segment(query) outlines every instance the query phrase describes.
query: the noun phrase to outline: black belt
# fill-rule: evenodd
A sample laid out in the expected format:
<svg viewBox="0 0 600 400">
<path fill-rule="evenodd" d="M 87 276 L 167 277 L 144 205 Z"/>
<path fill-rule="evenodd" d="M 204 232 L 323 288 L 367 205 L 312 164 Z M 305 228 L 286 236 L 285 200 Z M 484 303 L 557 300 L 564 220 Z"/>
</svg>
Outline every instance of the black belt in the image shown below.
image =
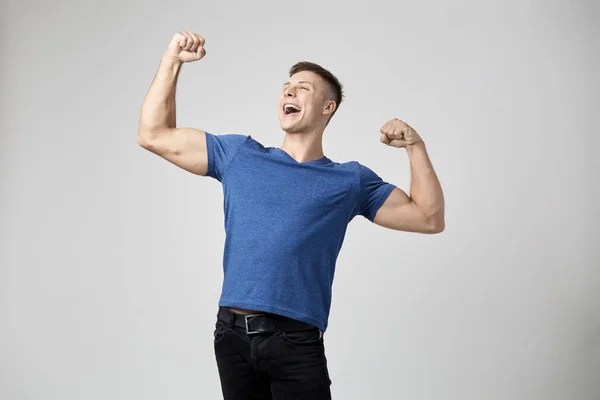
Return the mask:
<svg viewBox="0 0 600 400">
<path fill-rule="evenodd" d="M 218 320 L 227 325 L 235 327 L 243 331 L 248 334 L 265 333 L 272 333 L 280 331 L 288 332 L 318 329 L 313 325 L 300 321 L 279 315 L 270 313 L 265 313 L 245 315 L 237 313 L 226 307 L 220 306 L 217 316 Z"/>
</svg>

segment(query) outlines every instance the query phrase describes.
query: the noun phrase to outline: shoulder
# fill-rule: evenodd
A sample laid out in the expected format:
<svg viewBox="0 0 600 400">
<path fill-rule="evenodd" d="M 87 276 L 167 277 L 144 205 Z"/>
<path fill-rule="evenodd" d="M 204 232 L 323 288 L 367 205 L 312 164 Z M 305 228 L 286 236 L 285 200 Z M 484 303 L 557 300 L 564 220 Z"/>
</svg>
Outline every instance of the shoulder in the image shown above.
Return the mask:
<svg viewBox="0 0 600 400">
<path fill-rule="evenodd" d="M 350 171 L 357 175 L 358 177 L 370 175 L 370 174 L 374 173 L 373 170 L 356 160 L 352 160 L 345 162 L 334 162 L 338 168 Z"/>
<path fill-rule="evenodd" d="M 216 154 L 222 154 L 232 156 L 238 152 L 243 147 L 249 147 L 262 148 L 262 144 L 253 139 L 250 134 L 236 133 L 229 133 L 217 134 L 210 132 L 206 132 L 206 143 L 209 153 L 213 152 Z"/>
<path fill-rule="evenodd" d="M 265 149 L 265 146 L 259 141 L 253 137 L 251 137 L 253 136 L 249 134 L 245 136 L 244 145 L 247 146 L 258 149 L 263 150 Z"/>
<path fill-rule="evenodd" d="M 364 164 L 357 161 L 350 161 L 343 164 L 346 168 L 351 169 L 355 180 L 361 189 L 362 190 L 370 190 L 379 186 L 384 183 L 383 179 L 371 168 Z"/>
<path fill-rule="evenodd" d="M 225 144 L 239 144 L 252 138 L 249 134 L 236 133 L 225 133 L 219 134 L 208 131 L 204 131 L 208 140 Z"/>
</svg>

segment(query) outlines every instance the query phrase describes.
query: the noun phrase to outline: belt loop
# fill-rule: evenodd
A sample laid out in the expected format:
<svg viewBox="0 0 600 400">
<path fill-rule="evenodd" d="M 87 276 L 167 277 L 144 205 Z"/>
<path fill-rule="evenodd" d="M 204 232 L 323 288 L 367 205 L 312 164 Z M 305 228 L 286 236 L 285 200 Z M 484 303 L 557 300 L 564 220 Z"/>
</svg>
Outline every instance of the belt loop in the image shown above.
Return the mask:
<svg viewBox="0 0 600 400">
<path fill-rule="evenodd" d="M 235 312 L 228 308 L 226 308 L 228 317 L 228 326 L 230 329 L 234 329 L 237 316 L 239 315 L 235 313 Z"/>
<path fill-rule="evenodd" d="M 226 307 L 222 306 L 220 306 L 220 310 L 219 314 L 220 318 L 225 324 L 229 329 L 233 329 L 235 321 L 235 313 Z"/>
</svg>

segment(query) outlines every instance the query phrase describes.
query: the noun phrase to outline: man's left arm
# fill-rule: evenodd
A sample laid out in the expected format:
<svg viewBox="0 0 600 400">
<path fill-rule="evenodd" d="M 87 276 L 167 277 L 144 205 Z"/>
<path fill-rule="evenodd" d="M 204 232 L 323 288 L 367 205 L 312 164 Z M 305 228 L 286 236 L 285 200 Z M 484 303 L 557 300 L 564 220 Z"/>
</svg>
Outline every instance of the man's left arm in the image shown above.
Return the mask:
<svg viewBox="0 0 600 400">
<path fill-rule="evenodd" d="M 433 234 L 442 232 L 445 228 L 444 205 L 443 191 L 428 155 L 425 144 L 416 131 L 406 123 L 398 119 L 393 119 L 382 126 L 380 142 L 393 147 L 406 149 L 410 160 L 411 175 L 410 196 L 396 186 L 376 214 L 373 222 L 381 226 L 402 231 Z"/>
</svg>

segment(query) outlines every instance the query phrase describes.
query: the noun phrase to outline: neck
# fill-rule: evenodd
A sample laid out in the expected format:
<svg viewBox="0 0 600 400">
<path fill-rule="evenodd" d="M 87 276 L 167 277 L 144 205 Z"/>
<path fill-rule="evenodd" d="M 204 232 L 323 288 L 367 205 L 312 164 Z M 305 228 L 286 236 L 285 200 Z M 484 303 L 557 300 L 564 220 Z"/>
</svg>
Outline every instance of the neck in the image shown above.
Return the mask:
<svg viewBox="0 0 600 400">
<path fill-rule="evenodd" d="M 286 132 L 281 149 L 287 153 L 298 162 L 305 162 L 319 159 L 324 157 L 324 154 L 322 144 L 322 132 L 315 131 L 310 133 L 292 133 Z"/>
</svg>

